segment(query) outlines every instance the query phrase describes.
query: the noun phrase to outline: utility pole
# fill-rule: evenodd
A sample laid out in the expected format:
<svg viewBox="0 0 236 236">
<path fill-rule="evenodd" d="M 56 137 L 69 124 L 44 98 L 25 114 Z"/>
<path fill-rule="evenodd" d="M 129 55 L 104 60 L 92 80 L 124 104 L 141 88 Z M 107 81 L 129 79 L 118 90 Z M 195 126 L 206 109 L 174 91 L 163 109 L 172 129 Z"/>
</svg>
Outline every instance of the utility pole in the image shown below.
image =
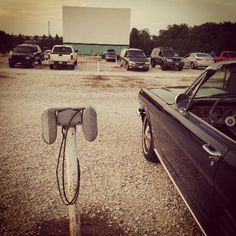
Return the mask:
<svg viewBox="0 0 236 236">
<path fill-rule="evenodd" d="M 50 35 L 50 21 L 48 21 L 48 38 Z"/>
</svg>

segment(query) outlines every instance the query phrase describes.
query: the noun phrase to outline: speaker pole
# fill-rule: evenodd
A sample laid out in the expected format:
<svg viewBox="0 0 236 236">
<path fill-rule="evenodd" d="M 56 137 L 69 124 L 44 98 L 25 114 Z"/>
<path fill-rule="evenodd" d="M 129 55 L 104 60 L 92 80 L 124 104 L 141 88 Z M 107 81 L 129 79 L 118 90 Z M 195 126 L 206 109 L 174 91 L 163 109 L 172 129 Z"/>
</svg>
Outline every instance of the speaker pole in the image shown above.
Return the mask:
<svg viewBox="0 0 236 236">
<path fill-rule="evenodd" d="M 79 183 L 78 182 L 78 170 L 77 155 L 76 134 L 76 130 L 75 126 L 73 127 L 69 127 L 67 135 L 66 145 L 65 160 L 66 158 L 67 179 L 67 186 L 68 196 L 71 201 L 76 192 Z M 80 223 L 80 212 L 77 205 L 77 200 L 74 204 L 70 205 L 69 206 L 69 224 L 70 236 L 79 236 L 81 235 L 80 228 L 81 230 Z"/>
</svg>

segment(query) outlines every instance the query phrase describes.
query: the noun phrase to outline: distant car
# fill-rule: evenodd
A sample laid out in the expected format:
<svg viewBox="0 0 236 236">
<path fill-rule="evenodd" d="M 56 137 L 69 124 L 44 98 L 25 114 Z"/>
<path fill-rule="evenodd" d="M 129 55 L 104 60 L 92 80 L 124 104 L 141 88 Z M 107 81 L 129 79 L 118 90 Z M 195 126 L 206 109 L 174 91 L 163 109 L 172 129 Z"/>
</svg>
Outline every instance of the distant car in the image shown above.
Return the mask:
<svg viewBox="0 0 236 236">
<path fill-rule="evenodd" d="M 127 69 L 125 70 L 136 69 L 141 69 L 146 71 L 149 70 L 150 63 L 145 54 L 143 51 L 144 50 L 133 48 L 129 48 L 127 49 L 123 49 L 120 54 L 119 59 L 120 66 L 124 67 Z"/>
<path fill-rule="evenodd" d="M 38 62 L 36 63 L 41 64 L 43 59 L 43 57 L 41 49 L 38 45 L 28 44 L 20 44 L 10 52 L 8 61 L 9 63 L 9 67 L 11 67 L 11 68 L 18 64 L 24 65 L 32 68 L 35 66 L 35 62 Z"/>
<path fill-rule="evenodd" d="M 209 66 L 196 80 L 191 86 L 187 86 L 141 89 L 138 96 L 140 104 L 139 112 L 143 126 L 142 131 L 142 148 L 144 156 L 148 161 L 159 161 L 167 172 L 184 201 L 205 235 L 214 236 L 231 236 L 236 235 L 236 190 L 235 186 L 236 180 L 236 60 L 215 63 Z M 152 181 L 162 181 L 157 179 Z"/>
<path fill-rule="evenodd" d="M 112 51 L 108 52 L 107 51 L 105 57 L 106 61 L 116 61 L 117 60 L 117 56 L 116 52 Z"/>
<path fill-rule="evenodd" d="M 173 69 L 183 70 L 184 63 L 183 58 L 179 56 L 179 55 L 174 49 L 166 47 L 159 47 L 153 49 L 151 55 L 151 66 L 154 67 L 157 65 L 160 65 L 162 70 Z"/>
<path fill-rule="evenodd" d="M 194 52 L 196 53 L 190 53 L 185 56 L 184 57 L 184 62 L 186 67 L 189 67 L 193 69 L 195 68 L 202 67 L 206 67 L 214 63 L 214 59 L 213 58 L 210 54 L 206 53 L 198 52 Z"/>
<path fill-rule="evenodd" d="M 236 60 L 236 51 L 224 51 L 219 55 L 221 56 L 218 56 L 214 57 L 214 61 L 216 62 L 228 60 Z"/>
</svg>

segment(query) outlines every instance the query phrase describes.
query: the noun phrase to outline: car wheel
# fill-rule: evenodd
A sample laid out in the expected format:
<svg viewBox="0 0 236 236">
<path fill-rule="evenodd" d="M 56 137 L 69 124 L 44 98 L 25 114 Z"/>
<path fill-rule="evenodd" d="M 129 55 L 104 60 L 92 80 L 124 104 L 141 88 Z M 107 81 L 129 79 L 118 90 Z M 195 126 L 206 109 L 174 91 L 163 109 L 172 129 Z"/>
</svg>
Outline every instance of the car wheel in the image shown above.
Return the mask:
<svg viewBox="0 0 236 236">
<path fill-rule="evenodd" d="M 163 71 L 167 70 L 167 65 L 166 67 L 165 63 L 163 63 L 161 64 L 161 68 Z"/>
<path fill-rule="evenodd" d="M 151 61 L 151 67 L 154 68 L 155 66 L 155 64 L 152 58 Z"/>
<path fill-rule="evenodd" d="M 142 135 L 142 148 L 144 156 L 148 161 L 153 162 L 157 162 L 158 160 L 156 156 L 154 151 L 153 138 L 152 136 L 150 123 L 147 116 L 145 116 L 143 120 Z"/>
<path fill-rule="evenodd" d="M 32 60 L 29 65 L 30 68 L 34 68 L 35 64 L 34 60 L 33 62 Z"/>
<path fill-rule="evenodd" d="M 38 63 L 40 66 L 42 64 L 42 60 L 39 60 Z"/>
<path fill-rule="evenodd" d="M 70 69 L 74 70 L 75 66 L 73 64 L 72 66 L 71 64 Z"/>
<path fill-rule="evenodd" d="M 129 65 L 130 64 L 126 63 L 125 67 L 127 71 L 130 70 Z"/>
<path fill-rule="evenodd" d="M 179 67 L 178 70 L 181 71 L 183 70 L 183 67 Z"/>
<path fill-rule="evenodd" d="M 49 65 L 50 69 L 54 69 L 54 65 L 52 64 Z"/>
<path fill-rule="evenodd" d="M 77 65 L 78 64 L 77 59 L 74 64 L 75 65 Z"/>
<path fill-rule="evenodd" d="M 14 67 L 14 63 L 10 63 L 9 61 L 9 67 L 12 68 Z"/>
<path fill-rule="evenodd" d="M 190 64 L 190 68 L 193 69 L 195 68 L 194 62 L 191 62 Z"/>
</svg>

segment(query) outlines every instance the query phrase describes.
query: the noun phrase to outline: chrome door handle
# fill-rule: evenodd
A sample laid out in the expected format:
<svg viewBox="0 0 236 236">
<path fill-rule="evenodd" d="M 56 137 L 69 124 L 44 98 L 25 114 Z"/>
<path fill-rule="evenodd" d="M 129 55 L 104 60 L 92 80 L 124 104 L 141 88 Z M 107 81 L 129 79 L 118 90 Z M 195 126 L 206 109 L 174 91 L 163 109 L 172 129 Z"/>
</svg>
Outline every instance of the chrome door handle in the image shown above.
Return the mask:
<svg viewBox="0 0 236 236">
<path fill-rule="evenodd" d="M 208 144 L 205 144 L 201 147 L 209 154 L 210 166 L 213 166 L 214 164 L 214 162 L 218 161 L 220 159 L 221 155 L 221 153 L 220 152 L 215 150 L 212 146 Z"/>
</svg>

